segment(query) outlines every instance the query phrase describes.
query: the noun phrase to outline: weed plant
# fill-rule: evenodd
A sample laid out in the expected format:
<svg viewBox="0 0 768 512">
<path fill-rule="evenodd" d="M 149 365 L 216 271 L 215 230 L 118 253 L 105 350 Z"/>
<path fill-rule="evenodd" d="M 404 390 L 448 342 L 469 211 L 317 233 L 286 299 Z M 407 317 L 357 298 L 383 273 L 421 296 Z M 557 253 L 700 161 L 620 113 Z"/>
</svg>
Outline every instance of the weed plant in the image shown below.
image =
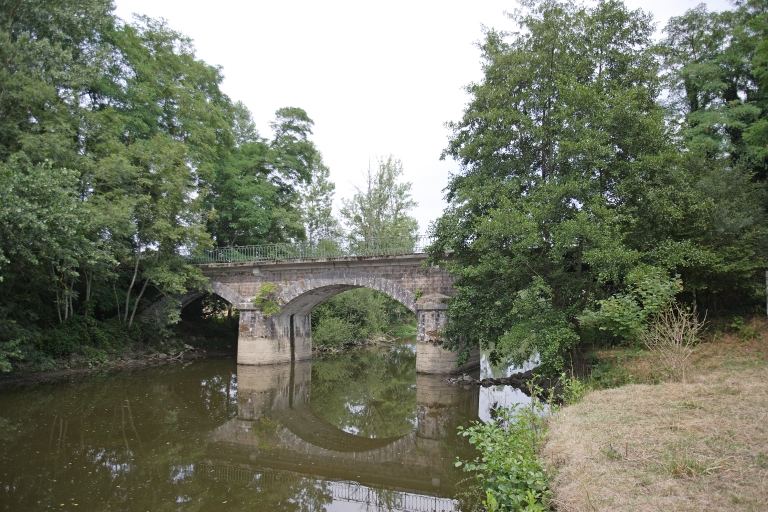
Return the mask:
<svg viewBox="0 0 768 512">
<path fill-rule="evenodd" d="M 546 427 L 544 419 L 546 407 L 534 394 L 530 406 L 523 407 L 515 406 L 497 409 L 493 420 L 486 423 L 477 423 L 465 429 L 459 427 L 460 433 L 480 452 L 480 456 L 472 461 L 458 461 L 454 464 L 468 472 L 476 472 L 483 507 L 487 512 L 506 511 L 548 511 L 547 501 L 550 495 L 548 470 L 538 452 L 546 438 Z"/>
</svg>

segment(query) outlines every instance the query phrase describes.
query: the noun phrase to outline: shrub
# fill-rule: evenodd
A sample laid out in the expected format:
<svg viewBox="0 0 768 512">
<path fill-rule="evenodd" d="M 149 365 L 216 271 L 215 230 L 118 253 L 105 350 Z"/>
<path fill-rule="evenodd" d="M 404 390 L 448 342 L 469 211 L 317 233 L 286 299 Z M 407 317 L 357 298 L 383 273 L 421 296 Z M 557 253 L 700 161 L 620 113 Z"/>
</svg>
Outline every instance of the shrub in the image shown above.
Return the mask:
<svg viewBox="0 0 768 512">
<path fill-rule="evenodd" d="M 655 357 L 657 364 L 674 380 L 686 382 L 686 375 L 687 360 L 693 351 L 693 346 L 698 342 L 698 334 L 704 326 L 704 321 L 698 319 L 694 313 L 674 301 L 658 313 L 642 337 L 644 344 Z"/>
<path fill-rule="evenodd" d="M 253 300 L 253 304 L 260 310 L 264 316 L 269 317 L 280 312 L 280 299 L 278 295 L 278 287 L 273 283 L 266 283 L 262 284 L 258 293 Z"/>
<path fill-rule="evenodd" d="M 13 340 L 6 342 L 0 342 L 0 372 L 9 372 L 13 369 L 10 360 L 24 358 L 21 349 L 19 348 L 20 340 Z"/>
<path fill-rule="evenodd" d="M 319 320 L 317 326 L 312 334 L 312 339 L 313 343 L 322 346 L 341 346 L 347 343 L 354 341 L 354 328 L 348 321 L 335 317 L 326 317 Z"/>
<path fill-rule="evenodd" d="M 579 318 L 581 325 L 586 328 L 597 328 L 602 331 L 607 331 L 626 340 L 634 341 L 643 339 L 649 320 L 653 319 L 656 314 L 664 310 L 676 294 L 682 291 L 682 282 L 678 276 L 671 278 L 656 270 L 643 268 L 636 271 L 628 276 L 629 290 L 625 293 L 619 293 L 612 296 L 607 299 L 598 301 L 599 311 L 585 311 Z"/>
<path fill-rule="evenodd" d="M 126 345 L 143 337 L 138 323 L 130 330 L 126 329 L 125 325 L 116 320 L 99 321 L 93 318 L 73 316 L 58 326 L 45 332 L 36 341 L 37 349 L 44 355 L 55 358 L 67 357 L 82 347 L 87 346 L 100 349 L 106 352 L 121 352 Z"/>
<path fill-rule="evenodd" d="M 503 511 L 542 511 L 547 510 L 546 502 L 550 494 L 549 483 L 549 475 L 543 461 L 538 454 L 539 447 L 543 444 L 546 435 L 543 417 L 543 405 L 534 396 L 530 407 L 520 408 L 515 407 L 498 409 L 495 419 L 487 423 L 478 423 L 466 429 L 459 428 L 461 435 L 469 438 L 469 442 L 477 448 L 482 456 L 472 461 L 456 461 L 456 467 L 463 466 L 465 471 L 477 471 L 477 479 L 484 497 L 483 506 L 488 512 Z"/>
</svg>

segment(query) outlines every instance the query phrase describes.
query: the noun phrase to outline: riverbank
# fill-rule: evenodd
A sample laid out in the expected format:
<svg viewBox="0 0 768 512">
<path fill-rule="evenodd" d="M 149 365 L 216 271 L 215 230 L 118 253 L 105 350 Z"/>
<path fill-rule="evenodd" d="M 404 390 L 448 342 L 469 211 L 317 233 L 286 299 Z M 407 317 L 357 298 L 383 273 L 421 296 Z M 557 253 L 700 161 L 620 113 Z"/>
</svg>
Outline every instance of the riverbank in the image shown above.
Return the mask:
<svg viewBox="0 0 768 512">
<path fill-rule="evenodd" d="M 81 355 L 77 355 L 48 362 L 44 368 L 32 363 L 19 365 L 13 372 L 0 374 L 0 386 L 43 380 L 67 379 L 73 377 L 99 372 L 172 364 L 187 363 L 201 359 L 225 357 L 233 357 L 237 354 L 234 346 L 221 343 L 209 343 L 204 346 L 194 346 L 175 340 L 171 340 L 155 346 L 142 346 L 127 348 L 120 354 L 112 354 L 102 358 L 94 359 Z"/>
<path fill-rule="evenodd" d="M 761 319 L 739 326 L 736 332 L 715 335 L 697 347 L 690 359 L 691 375 L 686 384 L 659 381 L 660 376 L 645 351 L 609 351 L 600 353 L 596 382 L 616 382 L 620 387 L 589 392 L 579 403 L 564 408 L 548 420 L 548 440 L 541 454 L 554 474 L 550 483 L 555 497 L 554 504 L 560 512 L 631 510 L 635 512 L 664 510 L 699 511 L 768 510 L 768 324 Z"/>
</svg>

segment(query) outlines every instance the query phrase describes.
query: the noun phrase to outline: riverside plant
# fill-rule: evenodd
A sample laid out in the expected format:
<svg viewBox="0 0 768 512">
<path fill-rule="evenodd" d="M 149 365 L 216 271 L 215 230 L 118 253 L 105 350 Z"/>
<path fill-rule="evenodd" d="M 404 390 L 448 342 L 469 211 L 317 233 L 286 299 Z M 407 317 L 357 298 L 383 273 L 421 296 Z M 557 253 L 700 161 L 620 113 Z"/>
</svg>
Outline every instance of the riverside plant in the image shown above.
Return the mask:
<svg viewBox="0 0 768 512">
<path fill-rule="evenodd" d="M 698 341 L 698 336 L 705 324 L 705 319 L 699 320 L 695 313 L 673 301 L 668 306 L 660 311 L 641 338 L 645 346 L 655 357 L 658 364 L 669 376 L 673 380 L 686 383 L 687 360 L 692 353 L 695 345 Z"/>
<path fill-rule="evenodd" d="M 456 467 L 463 467 L 465 472 L 475 472 L 483 498 L 482 505 L 487 512 L 506 511 L 548 511 L 546 502 L 550 494 L 548 471 L 538 452 L 547 437 L 544 418 L 545 406 L 534 393 L 530 406 L 521 407 L 517 404 L 510 407 L 497 409 L 493 420 L 486 423 L 477 423 L 465 429 L 459 427 L 459 432 L 482 454 L 472 461 L 457 460 Z"/>
</svg>

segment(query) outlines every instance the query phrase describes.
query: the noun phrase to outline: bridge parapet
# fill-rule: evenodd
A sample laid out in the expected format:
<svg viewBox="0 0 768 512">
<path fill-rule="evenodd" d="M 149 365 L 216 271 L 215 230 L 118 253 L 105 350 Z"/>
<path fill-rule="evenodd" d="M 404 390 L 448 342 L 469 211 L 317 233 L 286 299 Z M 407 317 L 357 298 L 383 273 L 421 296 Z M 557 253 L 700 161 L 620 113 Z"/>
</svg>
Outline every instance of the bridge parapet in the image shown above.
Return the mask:
<svg viewBox="0 0 768 512">
<path fill-rule="evenodd" d="M 186 257 L 191 264 L 286 261 L 355 258 L 423 254 L 431 243 L 431 238 L 423 234 L 409 237 L 398 237 L 376 238 L 364 241 L 336 240 L 322 240 L 316 243 L 302 242 L 226 247 L 211 249 Z"/>
</svg>

